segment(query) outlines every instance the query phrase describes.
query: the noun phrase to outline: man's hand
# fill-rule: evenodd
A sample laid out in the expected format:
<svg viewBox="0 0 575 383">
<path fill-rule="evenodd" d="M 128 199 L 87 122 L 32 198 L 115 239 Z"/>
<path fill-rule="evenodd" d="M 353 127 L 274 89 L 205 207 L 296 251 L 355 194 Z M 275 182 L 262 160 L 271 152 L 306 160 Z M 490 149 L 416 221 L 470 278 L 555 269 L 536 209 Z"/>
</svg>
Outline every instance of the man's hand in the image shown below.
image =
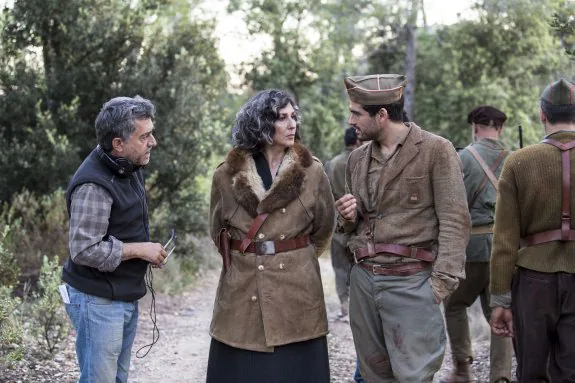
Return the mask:
<svg viewBox="0 0 575 383">
<path fill-rule="evenodd" d="M 162 267 L 162 263 L 168 254 L 160 243 L 146 242 L 139 243 L 124 243 L 123 250 L 123 255 L 122 259 L 125 260 L 135 258 L 139 258 L 147 261 L 151 263 L 157 267 Z"/>
<path fill-rule="evenodd" d="M 436 272 L 432 272 L 429 281 L 431 288 L 435 298 L 435 302 L 438 304 L 445 300 L 448 296 L 452 294 L 457 287 L 459 283 L 458 279 L 454 277 L 450 277 L 446 275 L 440 275 Z"/>
<path fill-rule="evenodd" d="M 501 336 L 514 337 L 513 320 L 511 308 L 495 307 L 492 312 L 490 323 L 491 328 L 493 333 L 497 335 Z"/>
<path fill-rule="evenodd" d="M 338 200 L 335 203 L 336 208 L 341 216 L 346 220 L 355 221 L 357 214 L 357 210 L 356 201 L 355 197 L 351 194 L 346 194 Z"/>
</svg>

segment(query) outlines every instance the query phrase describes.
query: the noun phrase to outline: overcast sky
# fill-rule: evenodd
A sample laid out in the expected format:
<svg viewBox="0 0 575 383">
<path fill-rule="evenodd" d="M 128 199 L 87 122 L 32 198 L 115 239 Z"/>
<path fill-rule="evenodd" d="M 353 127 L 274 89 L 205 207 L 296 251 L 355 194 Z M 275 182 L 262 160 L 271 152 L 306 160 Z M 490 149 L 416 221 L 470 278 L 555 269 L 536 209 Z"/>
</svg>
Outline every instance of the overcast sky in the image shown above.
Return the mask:
<svg viewBox="0 0 575 383">
<path fill-rule="evenodd" d="M 246 33 L 244 24 L 236 18 L 225 14 L 225 8 L 226 0 L 216 0 L 210 4 L 210 11 L 218 13 L 219 22 L 217 27 L 216 34 L 220 41 L 219 49 L 222 57 L 230 67 L 240 63 L 250 57 L 257 54 L 265 43 L 264 41 L 251 41 Z M 456 22 L 459 14 L 465 15 L 469 8 L 473 2 L 472 0 L 424 0 L 428 25 L 439 24 L 450 24 Z"/>
</svg>

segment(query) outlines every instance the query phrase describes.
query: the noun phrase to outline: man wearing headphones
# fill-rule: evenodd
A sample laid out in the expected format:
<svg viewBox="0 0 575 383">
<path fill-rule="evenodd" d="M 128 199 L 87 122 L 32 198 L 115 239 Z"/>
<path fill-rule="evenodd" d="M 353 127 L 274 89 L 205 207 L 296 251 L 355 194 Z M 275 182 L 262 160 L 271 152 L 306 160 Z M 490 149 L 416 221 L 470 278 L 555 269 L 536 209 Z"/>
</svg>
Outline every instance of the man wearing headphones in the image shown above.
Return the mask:
<svg viewBox="0 0 575 383">
<path fill-rule="evenodd" d="M 66 198 L 69 217 L 69 242 L 70 256 L 64 266 L 62 275 L 66 288 L 63 296 L 67 312 L 76 330 L 76 349 L 80 372 L 79 382 L 127 382 L 129 369 L 131 349 L 135 337 L 138 314 L 138 300 L 146 294 L 145 275 L 150 264 L 160 267 L 167 255 L 161 244 L 150 242 L 147 202 L 145 193 L 143 168 L 150 161 L 150 152 L 157 144 L 153 134 L 153 121 L 155 109 L 150 101 L 137 96 L 133 98 L 117 97 L 105 103 L 95 122 L 98 145 L 82 163 L 70 181 L 66 193 Z"/>
</svg>

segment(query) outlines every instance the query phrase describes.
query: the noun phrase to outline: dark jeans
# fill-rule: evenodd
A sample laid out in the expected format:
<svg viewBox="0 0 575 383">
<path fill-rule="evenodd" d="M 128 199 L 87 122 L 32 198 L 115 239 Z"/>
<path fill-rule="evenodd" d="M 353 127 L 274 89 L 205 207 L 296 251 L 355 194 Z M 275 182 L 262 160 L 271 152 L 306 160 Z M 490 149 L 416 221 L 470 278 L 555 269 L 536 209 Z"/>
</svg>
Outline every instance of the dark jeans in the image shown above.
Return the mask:
<svg viewBox="0 0 575 383">
<path fill-rule="evenodd" d="M 517 366 L 517 375 L 519 382 L 575 382 L 575 274 L 561 272 L 555 273 L 545 273 L 519 268 L 513 280 L 512 293 L 512 307 L 515 332 Z"/>
<path fill-rule="evenodd" d="M 358 383 L 365 383 L 365 381 L 362 377 L 359 369 L 359 365 L 357 359 L 356 360 L 356 369 L 353 377 L 355 382 Z"/>
</svg>

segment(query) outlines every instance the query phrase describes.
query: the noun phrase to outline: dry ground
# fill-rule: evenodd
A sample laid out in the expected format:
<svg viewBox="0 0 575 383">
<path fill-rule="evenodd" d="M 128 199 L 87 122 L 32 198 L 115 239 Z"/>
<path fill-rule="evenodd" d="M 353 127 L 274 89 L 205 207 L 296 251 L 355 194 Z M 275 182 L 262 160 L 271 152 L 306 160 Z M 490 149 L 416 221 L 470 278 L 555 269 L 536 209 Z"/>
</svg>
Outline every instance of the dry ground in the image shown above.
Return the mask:
<svg viewBox="0 0 575 383">
<path fill-rule="evenodd" d="M 138 334 L 134 345 L 130 379 L 131 383 L 197 383 L 205 381 L 205 377 L 210 338 L 208 332 L 219 271 L 212 270 L 205 273 L 189 291 L 178 296 L 156 295 L 157 324 L 161 333 L 160 339 L 145 358 L 140 359 L 135 356 L 136 350 L 152 341 L 152 323 L 149 316 L 150 302 L 149 295 L 141 301 Z M 353 382 L 352 377 L 355 367 L 355 352 L 349 324 L 336 319 L 339 309 L 338 299 L 335 292 L 334 279 L 329 256 L 323 256 L 320 261 L 331 332 L 328 336 L 332 382 L 336 383 Z M 74 352 L 73 337 L 71 334 L 58 354 L 49 361 L 39 361 L 31 357 L 18 365 L 15 371 L 0 371 L 0 382 L 74 382 L 78 375 Z M 474 369 L 475 376 L 478 382 L 487 382 L 489 363 L 488 343 L 489 331 L 484 319 L 480 316 L 478 307 L 474 306 L 471 310 L 473 317 L 471 322 L 474 339 L 475 358 Z M 449 350 L 447 351 L 442 368 L 435 378 L 436 383 L 446 377 L 451 366 Z"/>
</svg>

